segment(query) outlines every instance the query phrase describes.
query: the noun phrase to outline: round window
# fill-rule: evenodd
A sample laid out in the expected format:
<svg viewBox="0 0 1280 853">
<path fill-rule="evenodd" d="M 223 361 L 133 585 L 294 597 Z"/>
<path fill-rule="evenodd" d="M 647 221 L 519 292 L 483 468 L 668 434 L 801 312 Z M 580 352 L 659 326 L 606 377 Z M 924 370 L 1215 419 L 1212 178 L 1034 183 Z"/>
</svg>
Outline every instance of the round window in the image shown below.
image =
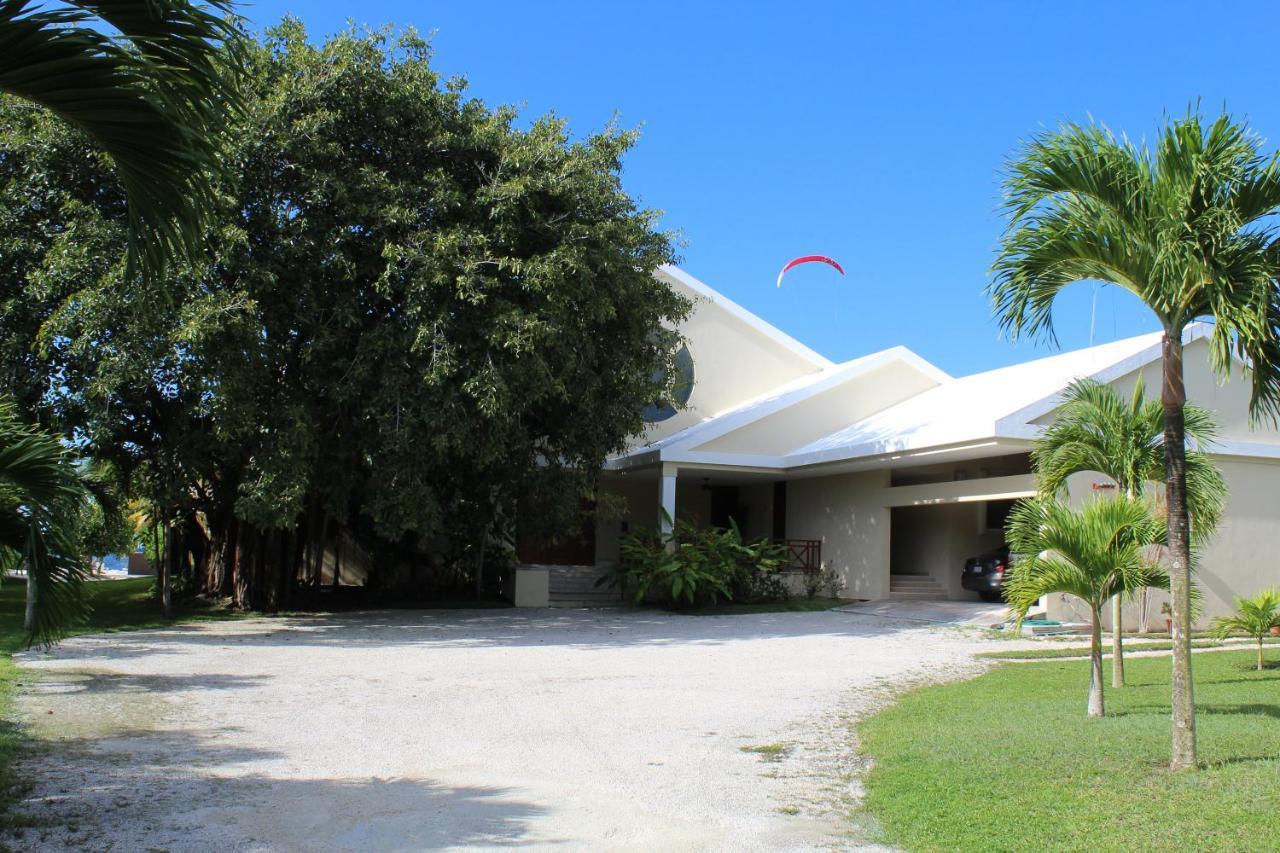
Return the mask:
<svg viewBox="0 0 1280 853">
<path fill-rule="evenodd" d="M 687 346 L 683 344 L 675 355 L 675 366 L 677 374 L 670 400 L 656 401 L 645 408 L 642 413 L 643 420 L 650 423 L 662 422 L 674 416 L 678 410 L 687 405 L 692 393 L 694 382 L 694 366 L 691 354 Z M 655 374 L 655 381 L 665 381 L 665 375 L 662 370 Z"/>
</svg>

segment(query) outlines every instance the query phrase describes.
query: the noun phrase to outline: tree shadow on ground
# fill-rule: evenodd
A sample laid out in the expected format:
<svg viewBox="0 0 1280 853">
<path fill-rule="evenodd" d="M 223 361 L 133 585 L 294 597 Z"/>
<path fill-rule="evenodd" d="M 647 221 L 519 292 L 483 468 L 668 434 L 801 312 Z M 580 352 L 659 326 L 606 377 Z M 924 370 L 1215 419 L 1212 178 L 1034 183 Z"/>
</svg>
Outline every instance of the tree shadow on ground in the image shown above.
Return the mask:
<svg viewBox="0 0 1280 853">
<path fill-rule="evenodd" d="M 18 771 L 37 780 L 34 789 L 14 808 L 23 818 L 0 841 L 17 850 L 72 849 L 300 849 L 325 850 L 434 849 L 451 846 L 507 847 L 529 843 L 533 822 L 549 810 L 519 799 L 511 789 L 494 786 L 446 786 L 425 778 L 355 779 L 300 778 L 289 774 L 284 756 L 271 750 L 227 746 L 217 735 L 139 730 L 119 733 L 110 737 L 67 740 L 27 755 Z M 555 844 L 556 839 L 536 838 L 538 844 Z"/>
<path fill-rule="evenodd" d="M 712 616 L 688 616 L 653 610 L 606 609 L 588 610 L 372 611 L 202 623 L 131 632 L 126 640 L 112 634 L 73 638 L 50 652 L 28 652 L 18 655 L 18 660 L 124 658 L 180 652 L 182 646 L 263 647 L 352 647 L 416 645 L 432 648 L 502 647 L 567 647 L 587 649 L 696 644 L 716 645 L 747 640 L 822 636 L 841 637 L 885 637 L 908 631 L 924 632 L 938 627 L 916 622 L 835 611 L 792 612 Z"/>
</svg>

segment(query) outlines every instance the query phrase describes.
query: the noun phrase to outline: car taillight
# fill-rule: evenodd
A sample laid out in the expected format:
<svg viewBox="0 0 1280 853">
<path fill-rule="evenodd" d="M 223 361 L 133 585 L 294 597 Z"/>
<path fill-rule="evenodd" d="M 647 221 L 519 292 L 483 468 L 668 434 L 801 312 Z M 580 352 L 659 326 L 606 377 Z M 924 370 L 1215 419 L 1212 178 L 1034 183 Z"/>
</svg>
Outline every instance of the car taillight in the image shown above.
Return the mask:
<svg viewBox="0 0 1280 853">
<path fill-rule="evenodd" d="M 1003 573 L 1008 569 L 1005 563 L 1001 562 L 996 564 L 994 568 L 996 573 Z"/>
</svg>

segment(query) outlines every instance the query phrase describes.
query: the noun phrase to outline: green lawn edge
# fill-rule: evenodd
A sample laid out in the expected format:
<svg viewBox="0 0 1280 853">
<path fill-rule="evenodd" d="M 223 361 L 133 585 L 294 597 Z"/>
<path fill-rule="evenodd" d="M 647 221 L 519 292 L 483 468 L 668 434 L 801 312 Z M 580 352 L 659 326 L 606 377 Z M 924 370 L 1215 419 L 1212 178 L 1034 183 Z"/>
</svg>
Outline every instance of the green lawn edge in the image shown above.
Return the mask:
<svg viewBox="0 0 1280 853">
<path fill-rule="evenodd" d="M 1231 851 L 1274 850 L 1280 833 L 1280 705 L 1280 654 L 1268 649 L 1266 671 L 1254 671 L 1255 650 L 1246 648 L 1194 657 L 1201 769 L 1176 775 L 1167 770 L 1170 736 L 1169 659 L 1140 657 L 1126 662 L 1128 687 L 1106 690 L 1107 717 L 1086 719 L 1087 661 L 1000 664 L 974 679 L 915 689 L 857 726 L 860 749 L 872 760 L 863 807 L 879 829 L 879 841 L 910 851 L 1009 851 L 1033 849 L 1110 851 L 1190 849 Z"/>
</svg>

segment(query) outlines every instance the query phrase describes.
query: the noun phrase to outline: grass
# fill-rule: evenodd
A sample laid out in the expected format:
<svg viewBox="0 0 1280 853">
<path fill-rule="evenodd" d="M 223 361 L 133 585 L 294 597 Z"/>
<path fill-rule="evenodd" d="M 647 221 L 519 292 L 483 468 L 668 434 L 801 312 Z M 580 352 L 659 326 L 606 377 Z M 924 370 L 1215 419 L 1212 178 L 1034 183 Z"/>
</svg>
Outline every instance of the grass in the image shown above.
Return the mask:
<svg viewBox="0 0 1280 853">
<path fill-rule="evenodd" d="M 1050 648 L 981 652 L 976 657 L 1003 660 L 1030 660 L 1084 657 L 1090 653 L 1087 645 L 1071 648 Z M 1125 643 L 1125 652 L 1169 651 L 1172 649 L 1172 643 L 1167 640 L 1162 641 Z M 1229 646 L 1219 640 L 1193 640 L 1191 644 L 1193 648 L 1221 648 Z M 1246 645 L 1230 644 L 1231 648 L 1245 648 L 1256 649 L 1256 642 L 1249 637 Z M 1111 639 L 1107 638 L 1103 649 L 1104 657 L 1111 657 Z M 1280 643 L 1280 637 L 1266 637 L 1263 644 L 1270 645 Z"/>
<path fill-rule="evenodd" d="M 10 807 L 26 788 L 14 771 L 14 761 L 26 744 L 22 731 L 14 719 L 14 691 L 21 673 L 11 654 L 26 647 L 25 633 L 22 628 L 25 602 L 25 583 L 20 580 L 7 580 L 0 588 L 0 816 L 0 825 L 18 825 L 27 823 L 22 816 L 12 814 Z M 165 620 L 159 612 L 159 606 L 151 596 L 153 581 L 150 577 L 89 583 L 89 599 L 93 610 L 88 622 L 73 629 L 69 635 L 134 630 L 166 626 L 177 620 L 186 621 L 237 618 L 248 615 L 211 606 L 174 606 L 174 620 Z"/>
<path fill-rule="evenodd" d="M 817 598 L 810 599 L 797 597 L 781 601 L 775 601 L 744 603 L 728 602 L 677 611 L 684 615 L 727 615 L 784 612 L 811 612 L 828 610 L 851 602 L 839 599 Z"/>
<path fill-rule="evenodd" d="M 741 752 L 758 755 L 762 761 L 771 762 L 780 762 L 790 752 L 789 748 L 786 744 L 778 743 L 770 743 L 761 745 L 743 746 L 739 748 Z"/>
<path fill-rule="evenodd" d="M 1085 718 L 1088 664 L 1082 661 L 999 666 L 974 680 L 919 689 L 858 727 L 863 748 L 876 762 L 866 781 L 866 807 L 882 827 L 883 841 L 910 850 L 1253 850 L 1274 850 L 1280 833 L 1280 811 L 1275 807 L 1280 775 L 1280 655 L 1270 652 L 1268 670 L 1253 670 L 1254 649 L 1197 656 L 1194 663 L 1201 769 L 1175 775 L 1166 770 L 1170 746 L 1169 661 L 1160 657 L 1126 661 L 1127 688 L 1106 690 L 1107 716 L 1101 720 Z"/>
</svg>

